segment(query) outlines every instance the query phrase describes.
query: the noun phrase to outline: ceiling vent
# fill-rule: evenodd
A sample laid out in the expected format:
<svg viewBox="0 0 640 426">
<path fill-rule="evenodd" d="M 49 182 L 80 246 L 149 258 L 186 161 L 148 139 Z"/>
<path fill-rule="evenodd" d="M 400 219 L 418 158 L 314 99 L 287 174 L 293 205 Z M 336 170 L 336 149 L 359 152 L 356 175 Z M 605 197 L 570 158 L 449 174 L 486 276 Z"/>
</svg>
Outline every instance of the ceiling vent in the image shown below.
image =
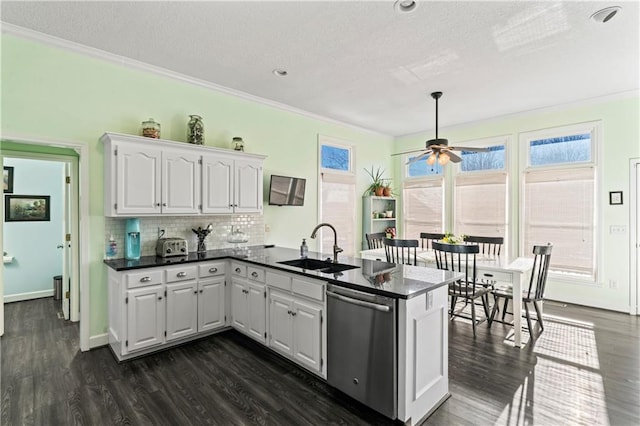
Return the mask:
<svg viewBox="0 0 640 426">
<path fill-rule="evenodd" d="M 598 23 L 606 23 L 612 19 L 622 8 L 619 6 L 612 6 L 600 10 L 591 15 L 590 19 Z"/>
</svg>

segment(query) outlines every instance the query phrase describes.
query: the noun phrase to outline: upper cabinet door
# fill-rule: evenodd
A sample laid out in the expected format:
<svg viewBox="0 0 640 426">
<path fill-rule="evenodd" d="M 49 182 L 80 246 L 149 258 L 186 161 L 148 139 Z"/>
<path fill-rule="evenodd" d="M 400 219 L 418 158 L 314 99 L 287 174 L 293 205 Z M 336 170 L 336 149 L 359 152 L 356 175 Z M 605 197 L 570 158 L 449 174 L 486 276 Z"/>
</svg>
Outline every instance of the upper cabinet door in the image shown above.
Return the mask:
<svg viewBox="0 0 640 426">
<path fill-rule="evenodd" d="M 158 149 L 152 149 L 127 144 L 117 145 L 115 153 L 116 159 L 116 203 L 115 210 L 117 215 L 156 214 L 161 213 L 161 163 L 162 151 Z"/>
<path fill-rule="evenodd" d="M 200 160 L 201 156 L 197 153 L 194 154 L 182 151 L 164 151 L 162 162 L 162 207 L 161 209 L 163 214 L 199 214 L 201 193 L 200 188 L 201 177 Z"/>
<path fill-rule="evenodd" d="M 233 167 L 234 163 L 232 159 L 217 156 L 203 155 L 202 174 L 202 213 L 233 213 L 234 209 L 233 192 Z"/>
<path fill-rule="evenodd" d="M 242 160 L 235 160 L 235 189 L 234 193 L 235 205 L 235 213 L 261 213 L 263 208 L 263 180 L 262 161 Z"/>
</svg>

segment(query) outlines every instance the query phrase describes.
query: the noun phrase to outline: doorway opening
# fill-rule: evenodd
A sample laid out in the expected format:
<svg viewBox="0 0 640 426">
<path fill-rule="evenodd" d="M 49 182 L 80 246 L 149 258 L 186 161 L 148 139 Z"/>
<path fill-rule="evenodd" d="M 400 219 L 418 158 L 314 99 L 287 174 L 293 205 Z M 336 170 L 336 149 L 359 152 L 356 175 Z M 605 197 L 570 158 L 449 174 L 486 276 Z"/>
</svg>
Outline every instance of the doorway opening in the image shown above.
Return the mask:
<svg viewBox="0 0 640 426">
<path fill-rule="evenodd" d="M 4 203 L 12 203 L 12 197 L 1 197 L 0 204 L 6 214 L 13 214 L 8 218 L 12 225 L 21 224 L 25 229 L 39 222 L 44 224 L 46 216 L 51 222 L 51 209 L 63 207 L 62 223 L 54 249 L 60 251 L 62 256 L 60 296 L 60 311 L 63 316 L 73 322 L 79 322 L 80 351 L 90 350 L 89 297 L 88 279 L 89 273 L 89 231 L 87 218 L 89 213 L 88 198 L 88 148 L 85 143 L 40 139 L 26 139 L 22 137 L 12 137 L 5 134 L 0 137 L 2 141 L 0 160 L 3 164 L 13 161 L 42 161 L 45 165 L 54 163 L 62 167 L 62 192 L 54 198 L 49 194 L 19 194 L 16 190 L 21 191 L 18 177 L 23 175 L 13 165 L 13 193 L 7 193 L 3 195 L 35 195 L 37 202 L 20 200 L 13 202 L 19 208 L 11 213 L 10 206 Z M 41 259 L 40 243 L 45 246 L 44 241 L 35 237 L 24 241 L 32 244 L 31 258 Z M 12 248 L 6 247 L 5 216 L 0 227 L 0 245 L 10 258 Z M 4 277 L 6 268 L 3 262 L 0 272 L 0 293 L 4 296 L 6 290 L 11 288 Z M 4 332 L 4 303 L 0 303 L 0 337 Z M 54 275 L 48 278 L 49 288 L 40 291 L 47 291 L 55 296 Z M 21 215 L 43 220 L 27 221 L 10 221 L 14 216 L 20 219 Z M 22 253 L 19 258 L 14 256 L 12 260 L 18 263 L 27 258 Z M 34 208 L 42 211 L 34 213 Z M 36 291 L 36 295 L 45 295 Z M 25 294 L 19 297 L 28 298 Z M 24 242 L 16 242 L 18 246 Z"/>
<path fill-rule="evenodd" d="M 71 236 L 77 233 L 77 229 L 73 229 L 73 223 L 77 223 L 77 197 L 73 198 L 73 192 L 77 193 L 77 188 L 72 182 L 77 180 L 77 156 L 70 156 L 11 152 L 4 151 L 3 168 L 8 179 L 8 186 L 5 190 L 5 214 L 3 227 L 4 275 L 4 303 L 16 302 L 52 296 L 56 312 L 66 320 L 70 320 L 71 294 L 71 283 L 77 281 L 77 268 L 72 268 L 74 252 Z"/>
</svg>

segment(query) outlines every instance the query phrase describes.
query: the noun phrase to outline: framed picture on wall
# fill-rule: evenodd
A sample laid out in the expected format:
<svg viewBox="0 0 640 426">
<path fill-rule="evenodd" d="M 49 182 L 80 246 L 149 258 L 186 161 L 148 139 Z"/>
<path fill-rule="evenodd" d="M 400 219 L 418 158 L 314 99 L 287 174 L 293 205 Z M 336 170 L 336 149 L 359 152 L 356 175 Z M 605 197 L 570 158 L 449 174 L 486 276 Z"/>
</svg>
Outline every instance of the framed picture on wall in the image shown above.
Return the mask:
<svg viewBox="0 0 640 426">
<path fill-rule="evenodd" d="M 17 222 L 24 221 L 28 222 L 39 221 L 50 221 L 50 196 L 16 195 L 5 195 L 5 222 Z"/>
<path fill-rule="evenodd" d="M 3 169 L 3 192 L 6 193 L 13 193 L 13 177 L 14 167 L 6 166 Z"/>
</svg>

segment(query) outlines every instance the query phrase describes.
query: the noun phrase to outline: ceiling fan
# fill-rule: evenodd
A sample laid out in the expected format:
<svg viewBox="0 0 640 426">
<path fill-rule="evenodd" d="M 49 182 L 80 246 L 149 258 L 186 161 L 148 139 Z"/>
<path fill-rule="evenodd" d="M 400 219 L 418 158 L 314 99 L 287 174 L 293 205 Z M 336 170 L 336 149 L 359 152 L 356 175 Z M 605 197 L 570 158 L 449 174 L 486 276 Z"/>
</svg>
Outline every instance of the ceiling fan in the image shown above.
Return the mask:
<svg viewBox="0 0 640 426">
<path fill-rule="evenodd" d="M 410 159 L 406 164 L 411 164 L 426 159 L 427 165 L 433 165 L 437 159 L 440 165 L 444 165 L 451 161 L 455 163 L 461 162 L 462 158 L 451 150 L 459 150 L 481 152 L 488 152 L 489 148 L 465 147 L 454 147 L 448 146 L 448 140 L 443 138 L 438 138 L 438 99 L 444 94 L 440 91 L 431 93 L 431 96 L 436 102 L 435 133 L 435 138 L 426 141 L 426 149 L 415 150 L 392 154 L 392 156 L 400 155 L 423 151 L 422 153 Z"/>
</svg>

